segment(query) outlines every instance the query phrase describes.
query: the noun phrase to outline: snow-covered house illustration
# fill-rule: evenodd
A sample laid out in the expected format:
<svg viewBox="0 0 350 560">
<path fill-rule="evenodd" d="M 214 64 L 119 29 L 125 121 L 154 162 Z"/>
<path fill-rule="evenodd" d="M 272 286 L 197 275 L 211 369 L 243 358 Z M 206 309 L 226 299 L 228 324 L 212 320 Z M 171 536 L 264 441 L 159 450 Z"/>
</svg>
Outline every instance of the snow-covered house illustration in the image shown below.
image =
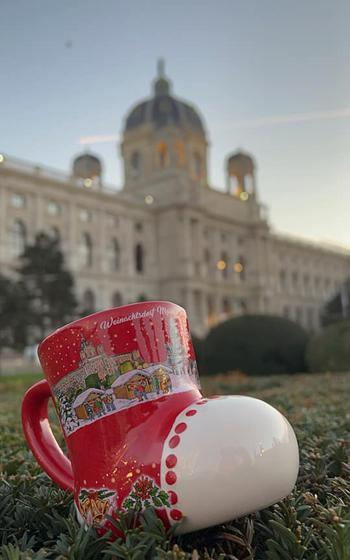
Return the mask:
<svg viewBox="0 0 350 560">
<path fill-rule="evenodd" d="M 169 369 L 164 366 L 158 365 L 148 367 L 147 370 L 140 371 L 138 370 L 133 370 L 120 376 L 112 385 L 112 387 L 114 394 L 117 399 L 131 399 L 146 400 L 149 393 L 164 394 L 170 392 L 171 388 L 171 379 L 169 373 Z"/>
<path fill-rule="evenodd" d="M 113 395 L 107 391 L 103 391 L 100 389 L 88 389 L 82 393 L 79 394 L 73 403 L 72 407 L 77 417 L 82 420 L 92 420 L 106 413 L 107 409 L 106 405 L 113 403 Z"/>
<path fill-rule="evenodd" d="M 155 365 L 148 368 L 147 371 L 150 375 L 151 382 L 152 386 L 152 391 L 158 394 L 164 394 L 169 393 L 172 389 L 172 385 L 170 373 L 171 373 L 171 369 L 166 366 L 162 365 Z"/>
<path fill-rule="evenodd" d="M 146 397 L 147 393 L 151 393 L 151 386 L 149 378 L 145 373 L 141 373 L 137 370 L 132 370 L 122 375 L 112 384 L 112 388 L 116 398 L 119 399 L 137 399 L 141 400 Z"/>
</svg>

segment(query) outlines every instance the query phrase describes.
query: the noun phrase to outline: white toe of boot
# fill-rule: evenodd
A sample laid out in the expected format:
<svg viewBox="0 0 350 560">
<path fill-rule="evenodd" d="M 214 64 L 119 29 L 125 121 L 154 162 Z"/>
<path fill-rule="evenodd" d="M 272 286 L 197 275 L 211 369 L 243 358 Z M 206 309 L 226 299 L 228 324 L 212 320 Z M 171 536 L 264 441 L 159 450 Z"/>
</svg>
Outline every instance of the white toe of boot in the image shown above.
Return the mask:
<svg viewBox="0 0 350 560">
<path fill-rule="evenodd" d="M 184 533 L 228 521 L 271 505 L 290 493 L 294 486 L 298 474 L 299 460 L 298 447 L 294 431 L 283 415 L 265 402 L 250 397 L 238 396 L 229 396 L 210 399 L 204 399 L 182 411 L 176 419 L 164 445 L 161 467 L 161 487 L 170 493 L 172 505 L 168 512 L 170 519 L 176 521 L 185 517 L 177 532 Z"/>
</svg>

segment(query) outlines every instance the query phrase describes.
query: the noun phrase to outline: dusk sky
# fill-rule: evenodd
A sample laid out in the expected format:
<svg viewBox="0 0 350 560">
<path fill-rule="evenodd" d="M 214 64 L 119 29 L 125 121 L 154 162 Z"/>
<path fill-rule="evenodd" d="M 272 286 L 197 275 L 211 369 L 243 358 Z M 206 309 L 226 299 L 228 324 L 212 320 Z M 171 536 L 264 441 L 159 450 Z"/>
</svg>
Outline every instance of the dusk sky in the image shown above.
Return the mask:
<svg viewBox="0 0 350 560">
<path fill-rule="evenodd" d="M 275 230 L 312 239 L 342 244 L 350 247 L 349 211 L 350 207 L 350 1 L 218 0 L 137 1 L 99 0 L 4 0 L 1 4 L 0 29 L 1 75 L 0 100 L 0 151 L 11 156 L 69 171 L 72 158 L 87 147 L 80 144 L 80 139 L 89 136 L 120 136 L 124 118 L 132 105 L 150 94 L 158 57 L 166 60 L 166 74 L 173 82 L 173 93 L 197 106 L 205 120 L 209 141 L 209 177 L 211 186 L 224 189 L 224 160 L 228 154 L 239 148 L 252 153 L 257 163 L 257 182 L 260 200 L 269 207 L 271 224 Z M 105 182 L 122 186 L 121 163 L 115 140 L 103 143 L 90 143 L 90 150 L 102 156 Z"/>
</svg>

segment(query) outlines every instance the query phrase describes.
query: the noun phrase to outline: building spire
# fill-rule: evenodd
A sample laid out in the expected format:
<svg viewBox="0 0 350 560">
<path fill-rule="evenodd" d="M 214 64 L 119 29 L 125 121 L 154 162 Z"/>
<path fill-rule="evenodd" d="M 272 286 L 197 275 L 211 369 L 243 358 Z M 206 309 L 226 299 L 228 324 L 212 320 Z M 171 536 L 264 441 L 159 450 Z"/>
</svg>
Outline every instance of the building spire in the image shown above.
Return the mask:
<svg viewBox="0 0 350 560">
<path fill-rule="evenodd" d="M 165 76 L 165 62 L 163 58 L 159 58 L 157 62 L 157 68 L 158 78 L 164 78 Z"/>
<path fill-rule="evenodd" d="M 170 83 L 165 76 L 165 62 L 163 58 L 159 58 L 157 62 L 157 77 L 154 83 L 154 92 L 155 96 L 168 95 L 170 91 Z"/>
</svg>

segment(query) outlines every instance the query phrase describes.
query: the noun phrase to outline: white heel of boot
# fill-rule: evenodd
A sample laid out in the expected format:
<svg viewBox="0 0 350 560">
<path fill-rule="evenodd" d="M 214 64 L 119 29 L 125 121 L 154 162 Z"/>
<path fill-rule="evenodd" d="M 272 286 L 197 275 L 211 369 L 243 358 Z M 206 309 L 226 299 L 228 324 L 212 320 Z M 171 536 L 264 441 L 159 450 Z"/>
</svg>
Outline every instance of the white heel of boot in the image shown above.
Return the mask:
<svg viewBox="0 0 350 560">
<path fill-rule="evenodd" d="M 178 532 L 185 533 L 227 521 L 264 508 L 278 501 L 290 493 L 295 485 L 299 466 L 299 457 L 297 441 L 293 429 L 283 415 L 265 402 L 250 397 L 238 396 L 229 396 L 212 399 L 203 399 L 183 410 L 176 419 L 164 445 L 161 466 L 161 487 L 169 492 L 172 504 L 168 511 L 169 518 L 174 522 L 184 517 Z"/>
</svg>

